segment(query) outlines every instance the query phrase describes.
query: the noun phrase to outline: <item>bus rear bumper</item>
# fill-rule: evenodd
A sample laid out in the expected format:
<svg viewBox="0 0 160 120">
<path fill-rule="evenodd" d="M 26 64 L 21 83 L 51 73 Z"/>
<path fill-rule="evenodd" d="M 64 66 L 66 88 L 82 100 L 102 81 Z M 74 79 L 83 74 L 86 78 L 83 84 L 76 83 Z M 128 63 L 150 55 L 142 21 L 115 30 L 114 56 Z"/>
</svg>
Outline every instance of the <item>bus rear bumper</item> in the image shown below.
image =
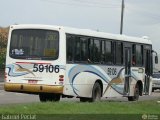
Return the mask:
<svg viewBox="0 0 160 120">
<path fill-rule="evenodd" d="M 55 85 L 43 85 L 27 84 L 23 84 L 9 83 L 5 83 L 4 86 L 5 91 L 14 92 L 18 92 L 33 93 L 57 93 L 62 94 L 63 92 L 63 86 Z"/>
</svg>

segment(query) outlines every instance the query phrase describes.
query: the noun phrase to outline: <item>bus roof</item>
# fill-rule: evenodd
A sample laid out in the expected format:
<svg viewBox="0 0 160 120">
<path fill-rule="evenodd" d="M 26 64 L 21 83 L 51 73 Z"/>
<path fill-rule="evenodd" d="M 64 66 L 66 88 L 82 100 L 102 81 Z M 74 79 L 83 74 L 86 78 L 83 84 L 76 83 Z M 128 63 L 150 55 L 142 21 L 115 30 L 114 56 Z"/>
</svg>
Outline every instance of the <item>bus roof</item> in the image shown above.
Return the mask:
<svg viewBox="0 0 160 120">
<path fill-rule="evenodd" d="M 103 38 L 112 39 L 114 40 L 125 41 L 140 43 L 145 44 L 152 44 L 151 40 L 147 39 L 147 37 L 141 37 L 143 38 L 138 37 L 126 36 L 127 35 L 114 34 L 103 32 L 96 31 L 88 29 L 81 29 L 69 27 L 59 26 L 53 25 L 49 25 L 33 24 L 21 24 L 19 25 L 11 25 L 10 27 L 14 29 L 47 29 L 60 30 L 60 29 L 64 31 L 66 33 L 70 34 L 74 34 L 88 36 Z"/>
</svg>

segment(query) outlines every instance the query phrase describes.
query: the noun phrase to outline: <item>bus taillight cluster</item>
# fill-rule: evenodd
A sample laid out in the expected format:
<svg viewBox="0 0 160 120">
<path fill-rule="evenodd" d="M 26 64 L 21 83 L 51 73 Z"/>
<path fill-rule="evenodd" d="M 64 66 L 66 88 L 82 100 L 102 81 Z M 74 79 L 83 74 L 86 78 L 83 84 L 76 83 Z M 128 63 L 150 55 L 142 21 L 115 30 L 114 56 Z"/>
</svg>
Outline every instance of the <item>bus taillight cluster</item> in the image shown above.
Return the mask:
<svg viewBox="0 0 160 120">
<path fill-rule="evenodd" d="M 6 71 L 4 76 L 5 82 L 7 79 L 7 74 Z"/>
<path fill-rule="evenodd" d="M 59 81 L 64 81 L 64 75 L 59 75 Z"/>
</svg>

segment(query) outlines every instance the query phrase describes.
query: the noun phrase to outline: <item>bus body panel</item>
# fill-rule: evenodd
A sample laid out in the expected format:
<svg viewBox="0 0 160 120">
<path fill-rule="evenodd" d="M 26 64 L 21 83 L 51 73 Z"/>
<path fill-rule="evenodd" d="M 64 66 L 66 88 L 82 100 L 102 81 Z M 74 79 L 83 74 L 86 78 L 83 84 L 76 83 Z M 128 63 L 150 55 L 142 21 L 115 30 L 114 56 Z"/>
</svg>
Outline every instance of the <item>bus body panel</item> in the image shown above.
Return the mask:
<svg viewBox="0 0 160 120">
<path fill-rule="evenodd" d="M 66 68 L 67 72 L 66 74 L 67 79 L 65 85 L 65 89 L 64 94 L 69 95 L 85 97 L 91 97 L 92 93 L 92 89 L 94 84 L 96 81 L 97 80 L 101 80 L 103 84 L 103 92 L 102 96 L 105 97 L 114 97 L 123 96 L 124 86 L 124 80 L 125 76 L 124 71 L 124 67 L 107 66 L 99 65 L 101 66 L 93 65 L 87 65 L 71 64 L 67 64 Z M 135 85 L 136 84 L 138 80 L 143 81 L 144 79 L 144 68 L 140 68 L 136 67 L 138 68 L 132 68 L 130 84 L 130 92 L 129 96 L 133 96 L 134 95 L 134 91 Z M 115 73 L 110 73 L 106 70 L 111 70 L 109 69 L 113 69 L 117 72 Z M 107 75 L 109 74 L 114 74 L 112 75 Z"/>
<path fill-rule="evenodd" d="M 129 76 L 129 95 L 124 95 L 125 78 L 128 76 L 125 73 L 125 67 L 124 63 L 120 66 L 112 64 L 92 63 L 86 62 L 88 63 L 83 63 L 75 61 L 72 63 L 68 63 L 67 58 L 66 51 L 66 40 L 67 42 L 66 34 L 76 34 L 89 36 L 106 38 L 113 39 L 125 42 L 131 41 L 137 43 L 138 41 L 141 45 L 145 40 L 147 45 L 151 45 L 151 41 L 142 39 L 140 38 L 138 39 L 130 37 L 101 33 L 97 32 L 93 32 L 89 30 L 83 30 L 54 26 L 29 25 L 16 25 L 10 27 L 10 32 L 9 32 L 7 52 L 6 61 L 6 69 L 5 71 L 7 75 L 5 82 L 5 90 L 8 91 L 18 92 L 37 93 L 57 93 L 69 96 L 81 97 L 92 98 L 92 93 L 93 87 L 96 81 L 100 81 L 102 84 L 102 97 L 115 97 L 130 96 L 134 96 L 135 86 L 139 80 L 142 82 L 142 89 L 144 89 L 145 75 L 145 66 L 135 67 L 131 66 L 131 73 Z M 30 29 L 51 30 L 59 32 L 59 54 L 57 60 L 39 60 L 21 59 L 17 59 L 11 58 L 9 54 L 10 48 L 12 30 L 17 30 L 19 29 Z M 151 86 L 150 84 L 149 93 L 151 93 Z M 152 81 L 151 79 L 149 85 Z"/>
<path fill-rule="evenodd" d="M 30 60 L 18 59 L 14 59 L 9 56 L 9 52 L 7 52 L 6 58 L 6 69 L 5 71 L 7 75 L 5 82 L 5 89 L 8 91 L 14 91 L 34 93 L 35 92 L 50 92 L 54 93 L 54 88 L 50 88 L 50 86 L 58 86 L 58 88 L 55 88 L 59 90 L 59 86 L 62 86 L 62 90 L 59 91 L 62 93 L 63 93 L 63 89 L 65 76 L 65 59 L 66 55 L 64 54 L 65 48 L 65 41 L 63 41 L 65 36 L 63 34 L 63 30 L 62 32 L 59 28 L 51 27 L 49 30 L 52 30 L 61 31 L 59 35 L 59 56 L 57 60 Z M 26 27 L 20 26 L 22 27 L 16 26 L 11 26 L 10 29 L 8 40 L 9 45 L 8 43 L 7 51 L 10 51 L 10 42 L 12 30 L 27 29 L 44 29 L 48 30 L 48 28 L 48 26 L 44 27 L 33 27 L 35 28 L 24 26 Z M 27 88 L 29 84 L 30 85 L 33 86 L 32 90 L 24 90 L 26 85 Z M 47 90 L 40 90 L 42 85 L 45 89 L 45 85 Z M 35 84 L 38 88 L 38 90 L 34 91 Z M 63 75 L 63 80 L 60 80 L 60 76 Z M 21 87 L 23 84 L 24 88 L 24 89 L 21 90 Z M 15 88 L 19 90 L 14 90 Z M 12 88 L 13 86 L 13 90 Z"/>
</svg>

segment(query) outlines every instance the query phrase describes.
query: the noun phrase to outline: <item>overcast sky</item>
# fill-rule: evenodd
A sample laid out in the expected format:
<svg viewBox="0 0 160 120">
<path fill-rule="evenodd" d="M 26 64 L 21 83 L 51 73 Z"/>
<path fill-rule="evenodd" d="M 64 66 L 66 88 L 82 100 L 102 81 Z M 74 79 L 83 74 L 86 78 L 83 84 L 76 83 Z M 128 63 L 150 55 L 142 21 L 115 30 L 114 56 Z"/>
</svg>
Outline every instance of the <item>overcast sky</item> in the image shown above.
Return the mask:
<svg viewBox="0 0 160 120">
<path fill-rule="evenodd" d="M 79 28 L 84 28 L 106 32 L 119 34 L 120 28 L 121 4 L 121 0 L 0 0 L 1 7 L 0 8 L 0 26 L 4 27 L 13 24 L 45 24 L 56 25 L 69 26 Z M 124 24 L 123 34 L 127 35 L 140 37 L 144 36 L 148 36 L 152 40 L 153 44 L 153 48 L 160 53 L 160 0 L 125 0 Z"/>
</svg>

